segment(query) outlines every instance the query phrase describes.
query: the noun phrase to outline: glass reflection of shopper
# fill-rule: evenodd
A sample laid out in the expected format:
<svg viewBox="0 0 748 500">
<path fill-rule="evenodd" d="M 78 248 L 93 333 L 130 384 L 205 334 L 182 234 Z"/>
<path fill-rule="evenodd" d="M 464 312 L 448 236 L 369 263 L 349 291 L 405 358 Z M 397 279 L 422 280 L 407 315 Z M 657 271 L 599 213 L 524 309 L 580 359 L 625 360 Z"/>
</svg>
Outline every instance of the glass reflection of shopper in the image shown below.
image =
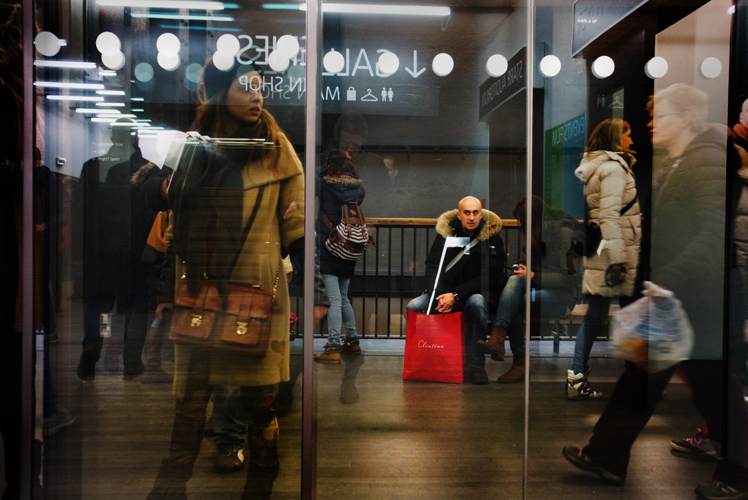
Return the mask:
<svg viewBox="0 0 748 500">
<path fill-rule="evenodd" d="M 168 195 L 173 214 L 173 243 L 178 260 L 184 262 L 183 273 L 187 284 L 198 286 L 204 275 L 213 278 L 217 284 L 228 281 L 258 285 L 265 290 L 275 289 L 268 351 L 264 357 L 249 357 L 240 353 L 194 348 L 177 344 L 175 381 L 176 409 L 169 455 L 163 462 L 148 499 L 185 499 L 188 480 L 199 452 L 205 428 L 206 409 L 214 384 L 240 386 L 241 405 L 248 421 L 248 467 L 243 499 L 269 498 L 279 470 L 278 451 L 278 425 L 273 405 L 274 391 L 277 383 L 289 380 L 289 299 L 286 279 L 275 279 L 282 271 L 281 247 L 288 248 L 297 271 L 303 272 L 304 200 L 304 179 L 302 167 L 292 145 L 263 106 L 261 75 L 249 67 L 237 71 L 221 72 L 210 62 L 204 67 L 203 101 L 198 108 L 192 128 L 214 138 L 236 138 L 235 147 L 207 147 L 198 143 L 185 155 L 171 182 Z M 264 147 L 241 145 L 241 139 L 265 139 Z M 315 306 L 315 318 L 326 312 L 326 307 Z M 247 223 L 254 213 L 252 225 Z M 295 203 L 296 210 L 288 210 Z"/>
<path fill-rule="evenodd" d="M 348 288 L 355 269 L 356 261 L 343 259 L 332 254 L 325 246 L 325 241 L 342 220 L 341 210 L 349 204 L 362 204 L 365 194 L 365 189 L 351 161 L 350 153 L 343 149 L 343 152 L 334 151 L 329 154 L 327 161 L 320 169 L 317 176 L 317 189 L 320 213 L 316 223 L 317 243 L 319 250 L 320 270 L 330 302 L 328 317 L 329 338 L 323 352 L 315 356 L 315 361 L 329 363 L 341 363 L 341 353 L 352 354 L 360 354 L 361 350 L 357 333 L 354 313 L 348 297 Z M 345 341 L 341 339 L 341 325 L 345 325 Z"/>
<path fill-rule="evenodd" d="M 515 383 L 525 381 L 525 356 L 524 307 L 528 271 L 530 275 L 532 290 L 531 299 L 533 316 L 548 317 L 562 316 L 575 307 L 578 290 L 577 280 L 580 260 L 571 243 L 577 221 L 559 209 L 548 206 L 540 197 L 532 196 L 531 201 L 532 220 L 531 243 L 531 271 L 529 271 L 524 260 L 515 265 L 513 275 L 509 277 L 503 289 L 488 341 L 478 340 L 476 347 L 496 360 L 503 361 L 505 354 L 505 343 L 508 332 L 513 358 L 512 367 L 497 379 L 498 383 Z M 514 208 L 514 215 L 519 222 L 522 233 L 526 232 L 527 198 L 523 198 Z"/>
<path fill-rule="evenodd" d="M 698 485 L 695 494 L 702 499 L 748 499 L 748 415 L 740 382 L 729 366 L 729 359 L 723 348 L 728 332 L 723 323 L 725 261 L 727 137 L 723 126 L 715 127 L 705 124 L 708 113 L 708 95 L 699 89 L 683 84 L 674 84 L 656 93 L 649 106 L 652 118 L 649 124 L 653 145 L 665 149 L 668 155 L 665 165 L 656 172 L 652 200 L 651 281 L 673 292 L 682 303 L 694 330 L 695 340 L 691 358 L 663 371 L 650 372 L 628 361 L 607 405 L 595 426 L 588 444 L 581 449 L 575 446 L 564 447 L 563 454 L 576 467 L 598 475 L 606 482 L 620 485 L 625 481 L 632 446 L 652 415 L 677 367 L 691 389 L 694 404 L 706 421 L 710 438 L 720 457 L 711 482 Z"/>
<path fill-rule="evenodd" d="M 603 394 L 591 387 L 587 378 L 590 369 L 588 362 L 594 340 L 600 333 L 612 299 L 633 294 L 640 249 L 641 229 L 641 215 L 637 197 L 636 181 L 632 169 L 634 162 L 630 125 L 622 119 L 606 119 L 595 128 L 590 136 L 584 157 L 575 173 L 585 184 L 585 200 L 588 212 L 588 221 L 598 224 L 603 238 L 592 256 L 584 258 L 584 270 L 582 288 L 589 309 L 577 334 L 572 365 L 567 374 L 566 394 L 568 399 L 599 399 Z"/>
</svg>

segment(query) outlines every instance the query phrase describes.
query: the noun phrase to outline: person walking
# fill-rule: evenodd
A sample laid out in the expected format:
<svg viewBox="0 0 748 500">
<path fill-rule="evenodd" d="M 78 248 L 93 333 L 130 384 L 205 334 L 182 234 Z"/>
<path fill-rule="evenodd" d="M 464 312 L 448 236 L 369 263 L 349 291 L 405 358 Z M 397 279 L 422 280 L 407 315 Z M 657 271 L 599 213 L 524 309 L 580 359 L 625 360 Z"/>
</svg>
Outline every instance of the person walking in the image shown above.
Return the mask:
<svg viewBox="0 0 748 500">
<path fill-rule="evenodd" d="M 601 239 L 597 248 L 589 249 L 590 256 L 585 256 L 582 289 L 588 309 L 582 324 L 577 333 L 572 364 L 567 373 L 566 394 L 568 399 L 600 399 L 604 394 L 592 388 L 587 378 L 590 368 L 588 361 L 595 338 L 599 335 L 613 299 L 633 294 L 639 258 L 641 235 L 641 213 L 637 197 L 636 181 L 632 168 L 634 161 L 630 125 L 622 119 L 606 119 L 596 126 L 590 136 L 584 157 L 574 174 L 585 183 L 584 192 L 588 223 L 595 223 L 601 231 Z"/>
</svg>

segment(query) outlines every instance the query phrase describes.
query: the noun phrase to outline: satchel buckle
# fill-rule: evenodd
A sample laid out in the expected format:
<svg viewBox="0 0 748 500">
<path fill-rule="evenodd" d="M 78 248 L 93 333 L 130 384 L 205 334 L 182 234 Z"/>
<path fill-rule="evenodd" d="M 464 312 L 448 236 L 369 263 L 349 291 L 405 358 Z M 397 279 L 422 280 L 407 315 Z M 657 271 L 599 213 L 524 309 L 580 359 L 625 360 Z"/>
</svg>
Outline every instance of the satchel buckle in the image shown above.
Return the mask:
<svg viewBox="0 0 748 500">
<path fill-rule="evenodd" d="M 247 327 L 248 323 L 246 322 L 241 322 L 237 321 L 237 334 L 239 335 L 243 335 L 247 333 Z"/>
<path fill-rule="evenodd" d="M 201 324 L 202 316 L 203 315 L 191 314 L 191 327 L 197 327 Z"/>
</svg>

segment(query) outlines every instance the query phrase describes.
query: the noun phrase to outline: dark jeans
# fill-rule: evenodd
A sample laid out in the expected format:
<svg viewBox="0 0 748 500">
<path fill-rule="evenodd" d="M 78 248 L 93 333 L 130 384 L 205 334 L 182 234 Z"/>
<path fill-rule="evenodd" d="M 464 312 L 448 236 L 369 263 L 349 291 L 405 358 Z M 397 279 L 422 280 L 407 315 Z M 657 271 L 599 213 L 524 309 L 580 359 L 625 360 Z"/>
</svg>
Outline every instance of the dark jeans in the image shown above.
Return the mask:
<svg viewBox="0 0 748 500">
<path fill-rule="evenodd" d="M 475 347 L 478 340 L 486 340 L 488 315 L 488 302 L 481 294 L 474 294 L 467 298 L 465 303 L 458 301 L 453 308 L 453 312 L 464 312 L 465 334 L 468 352 L 467 362 L 470 367 L 481 368 L 485 366 L 485 354 L 478 351 Z M 426 314 L 431 294 L 424 294 L 410 301 L 407 306 L 408 310 Z M 436 306 L 435 301 L 431 308 L 432 314 Z"/>
<path fill-rule="evenodd" d="M 724 372 L 724 363 L 720 360 L 688 360 L 680 364 L 684 377 L 692 389 L 692 400 L 706 421 L 711 439 L 721 444 L 722 456 L 712 477 L 741 490 L 748 490 L 748 412 L 743 401 L 743 392 L 739 381 L 732 371 Z M 619 379 L 607 405 L 594 428 L 593 434 L 583 451 L 606 469 L 621 476 L 626 475 L 632 445 L 650 418 L 676 368 L 672 368 L 656 373 L 650 373 L 627 361 L 625 371 Z"/>
<path fill-rule="evenodd" d="M 130 298 L 125 305 L 126 313 L 124 339 L 123 359 L 125 372 L 139 371 L 142 362 L 142 354 L 148 326 L 147 322 L 148 308 L 148 296 Z M 114 298 L 92 299 L 87 303 L 84 314 L 84 331 L 83 348 L 92 347 L 96 349 L 97 354 L 101 353 L 102 341 L 100 333 L 100 320 L 101 314 L 109 313 L 112 309 Z"/>
<path fill-rule="evenodd" d="M 575 374 L 586 373 L 589 369 L 588 361 L 594 340 L 598 337 L 602 329 L 604 319 L 607 318 L 611 302 L 611 298 L 602 296 L 585 294 L 586 300 L 588 304 L 588 309 L 582 324 L 579 328 L 576 336 L 574 354 L 571 369 Z"/>
<path fill-rule="evenodd" d="M 503 329 L 508 332 L 511 350 L 514 355 L 521 355 L 525 353 L 524 309 L 527 279 L 514 274 L 507 281 L 502 292 L 494 321 L 492 326 Z M 550 292 L 542 289 L 535 291 L 531 300 L 532 315 L 536 317 L 550 317 L 563 316 L 567 309 L 567 305 Z"/>
</svg>

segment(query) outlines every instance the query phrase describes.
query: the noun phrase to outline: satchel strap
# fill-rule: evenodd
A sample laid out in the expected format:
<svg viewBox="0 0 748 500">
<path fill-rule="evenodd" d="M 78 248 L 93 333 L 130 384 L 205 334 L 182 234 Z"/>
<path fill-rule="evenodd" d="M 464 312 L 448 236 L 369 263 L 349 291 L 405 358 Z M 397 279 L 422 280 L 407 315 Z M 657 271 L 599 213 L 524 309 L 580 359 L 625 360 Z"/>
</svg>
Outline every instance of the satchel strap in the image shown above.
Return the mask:
<svg viewBox="0 0 748 500">
<path fill-rule="evenodd" d="M 252 211 L 242 232 L 241 243 L 238 251 L 234 256 L 230 265 L 227 270 L 227 276 L 231 276 L 230 275 L 237 262 L 242 249 L 246 241 L 248 235 L 259 210 L 264 193 L 265 185 L 260 185 L 258 188 L 258 193 Z"/>
</svg>

